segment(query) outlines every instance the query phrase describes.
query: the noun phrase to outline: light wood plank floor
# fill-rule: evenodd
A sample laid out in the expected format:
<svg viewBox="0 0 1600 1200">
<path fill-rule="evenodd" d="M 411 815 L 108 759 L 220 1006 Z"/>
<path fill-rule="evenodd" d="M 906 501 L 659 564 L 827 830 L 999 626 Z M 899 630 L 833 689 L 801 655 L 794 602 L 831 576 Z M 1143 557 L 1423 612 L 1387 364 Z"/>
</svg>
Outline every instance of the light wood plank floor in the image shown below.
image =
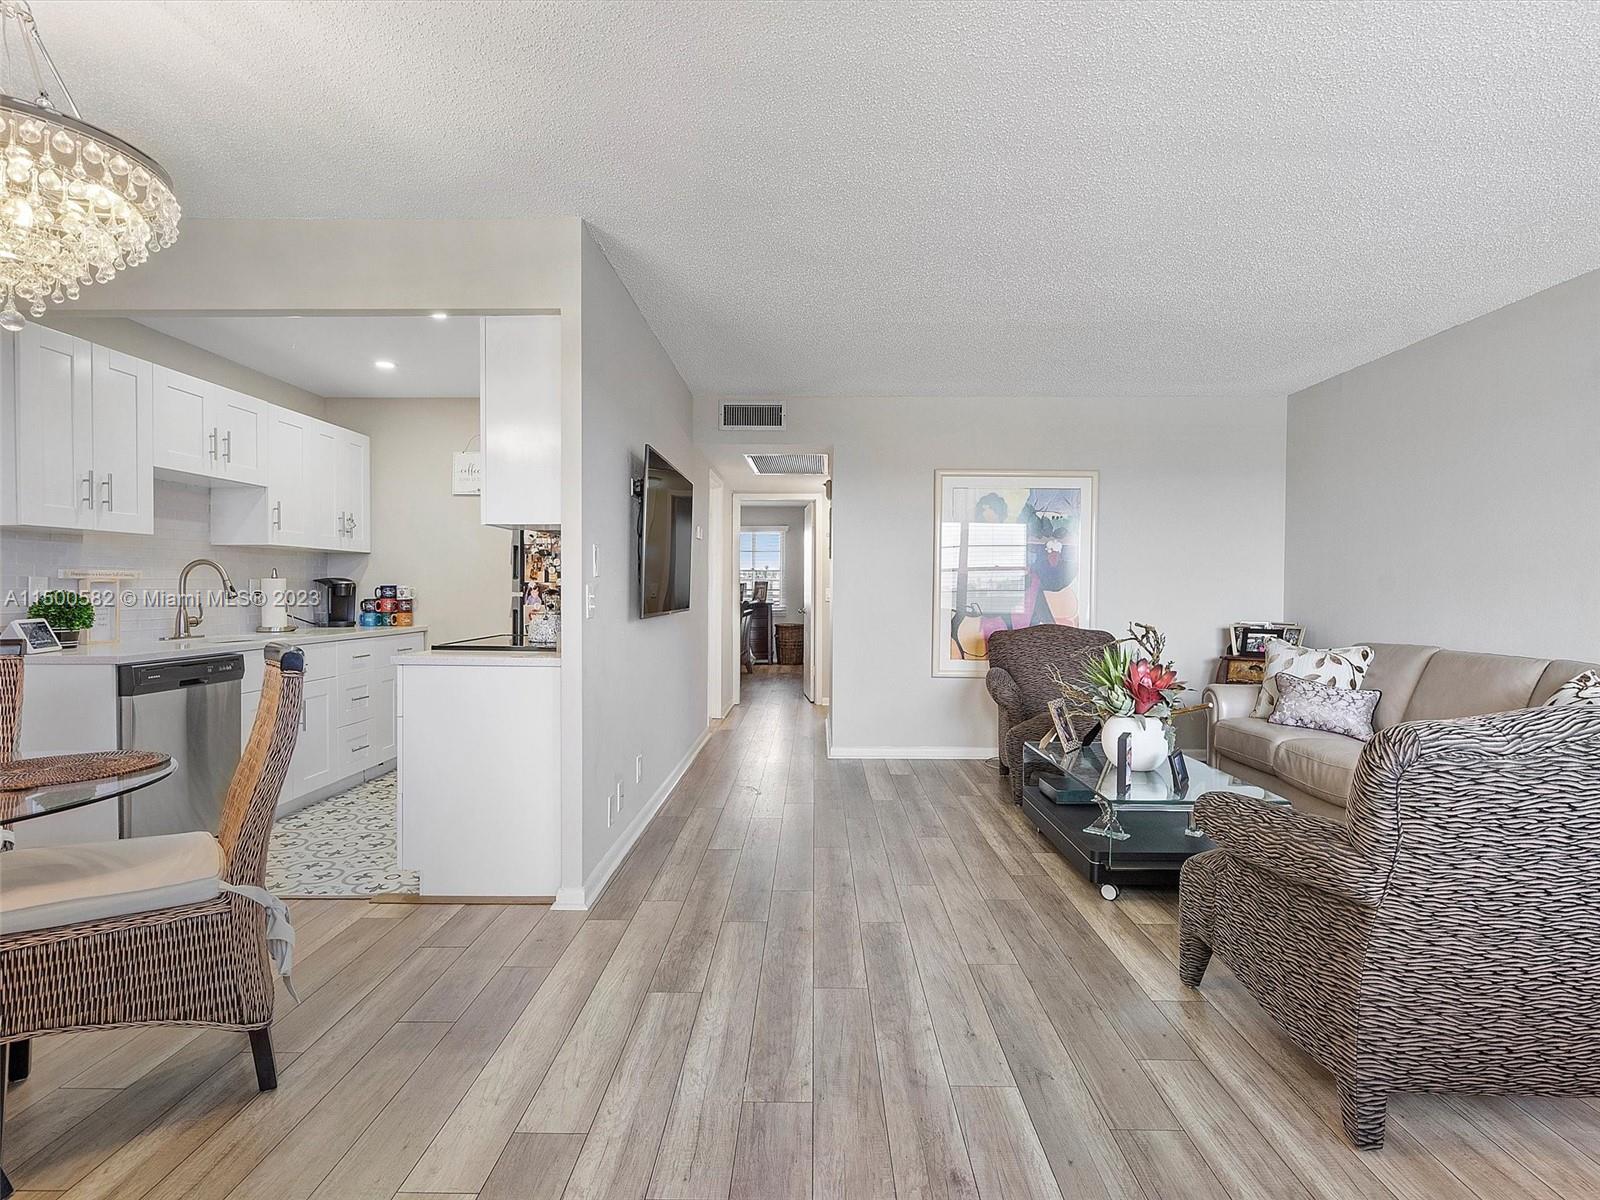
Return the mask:
<svg viewBox="0 0 1600 1200">
<path fill-rule="evenodd" d="M 1399 1097 L 1383 1152 L 1359 1155 L 1343 1143 L 1332 1081 L 1282 1037 L 1219 962 L 1197 993 L 1177 984 L 1175 895 L 1147 891 L 1108 905 L 1066 868 L 1025 824 L 998 777 L 977 763 L 828 761 L 819 714 L 802 700 L 792 671 L 757 674 L 591 913 L 570 915 L 532 907 L 371 905 L 353 901 L 297 901 L 299 1003 L 279 997 L 279 1089 L 257 1094 L 242 1036 L 177 1028 L 89 1033 L 40 1040 L 32 1079 L 10 1090 L 4 1154 L 24 1200 L 317 1200 L 790 1197 L 1435 1198 L 1600 1197 L 1600 1101 Z"/>
</svg>

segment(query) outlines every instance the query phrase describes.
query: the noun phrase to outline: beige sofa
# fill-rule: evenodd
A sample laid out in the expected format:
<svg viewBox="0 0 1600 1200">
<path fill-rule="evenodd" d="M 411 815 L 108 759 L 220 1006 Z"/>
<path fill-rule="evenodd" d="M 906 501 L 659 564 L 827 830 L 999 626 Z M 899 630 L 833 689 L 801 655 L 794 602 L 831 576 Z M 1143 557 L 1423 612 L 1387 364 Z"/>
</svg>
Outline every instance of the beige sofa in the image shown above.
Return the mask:
<svg viewBox="0 0 1600 1200">
<path fill-rule="evenodd" d="M 1566 681 L 1597 664 L 1576 661 L 1539 659 L 1445 650 L 1430 646 L 1370 643 L 1376 655 L 1361 686 L 1383 692 L 1374 720 L 1376 730 L 1409 721 L 1466 717 L 1541 705 Z M 1203 692 L 1210 705 L 1210 743 L 1213 765 L 1288 798 L 1298 809 L 1341 818 L 1350 792 L 1356 764 L 1366 743 L 1339 735 L 1277 725 L 1250 716 L 1260 689 L 1258 685 L 1212 684 Z"/>
</svg>

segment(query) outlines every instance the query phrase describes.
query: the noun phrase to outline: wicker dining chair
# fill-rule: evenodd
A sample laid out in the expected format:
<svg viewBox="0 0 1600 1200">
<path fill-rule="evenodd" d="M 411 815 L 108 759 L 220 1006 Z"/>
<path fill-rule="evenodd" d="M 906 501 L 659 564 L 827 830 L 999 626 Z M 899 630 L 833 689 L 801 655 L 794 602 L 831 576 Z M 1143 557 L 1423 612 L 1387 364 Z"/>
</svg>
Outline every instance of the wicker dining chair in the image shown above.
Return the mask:
<svg viewBox="0 0 1600 1200">
<path fill-rule="evenodd" d="M 248 1032 L 260 1090 L 276 1087 L 276 1072 L 270 1038 L 275 982 L 267 950 L 264 908 L 233 891 L 222 891 L 209 900 L 0 935 L 0 977 L 5 983 L 5 1003 L 0 1008 L 0 1057 L 10 1043 L 44 1034 L 156 1024 L 211 1026 Z M 260 701 L 253 726 L 225 798 L 217 837 L 221 884 L 262 888 L 273 817 L 300 726 L 304 661 L 301 649 L 278 643 L 268 646 Z M 13 851 L 10 857 L 47 851 Z"/>
<path fill-rule="evenodd" d="M 0 764 L 8 763 L 14 758 L 20 725 L 20 715 L 22 698 L 24 658 L 19 645 L 0 645 Z"/>
</svg>

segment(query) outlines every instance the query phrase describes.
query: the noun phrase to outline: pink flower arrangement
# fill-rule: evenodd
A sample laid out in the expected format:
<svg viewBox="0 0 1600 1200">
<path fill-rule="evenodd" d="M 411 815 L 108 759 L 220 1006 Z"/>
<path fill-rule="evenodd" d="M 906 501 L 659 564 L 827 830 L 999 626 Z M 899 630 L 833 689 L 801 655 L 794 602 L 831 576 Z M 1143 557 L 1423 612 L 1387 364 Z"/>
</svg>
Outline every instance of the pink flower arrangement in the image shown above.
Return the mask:
<svg viewBox="0 0 1600 1200">
<path fill-rule="evenodd" d="M 1100 649 L 1070 678 L 1056 670 L 1052 675 L 1074 713 L 1104 721 L 1112 718 L 1134 716 L 1164 720 L 1170 718 L 1184 688 L 1172 663 L 1164 660 L 1165 639 L 1153 626 L 1135 623 L 1126 638 Z"/>
</svg>

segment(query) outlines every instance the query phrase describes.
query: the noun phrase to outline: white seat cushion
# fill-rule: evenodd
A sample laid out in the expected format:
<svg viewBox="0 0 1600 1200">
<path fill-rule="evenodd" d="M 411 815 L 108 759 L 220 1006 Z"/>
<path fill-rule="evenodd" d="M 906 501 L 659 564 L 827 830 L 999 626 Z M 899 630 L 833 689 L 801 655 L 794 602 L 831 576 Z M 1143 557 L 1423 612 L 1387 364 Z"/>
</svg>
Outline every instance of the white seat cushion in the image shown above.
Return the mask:
<svg viewBox="0 0 1600 1200">
<path fill-rule="evenodd" d="M 224 864 L 220 845 L 210 833 L 191 832 L 116 841 L 16 850 L 0 855 L 0 935 L 60 926 L 204 901 L 220 895 L 220 873 Z"/>
</svg>

